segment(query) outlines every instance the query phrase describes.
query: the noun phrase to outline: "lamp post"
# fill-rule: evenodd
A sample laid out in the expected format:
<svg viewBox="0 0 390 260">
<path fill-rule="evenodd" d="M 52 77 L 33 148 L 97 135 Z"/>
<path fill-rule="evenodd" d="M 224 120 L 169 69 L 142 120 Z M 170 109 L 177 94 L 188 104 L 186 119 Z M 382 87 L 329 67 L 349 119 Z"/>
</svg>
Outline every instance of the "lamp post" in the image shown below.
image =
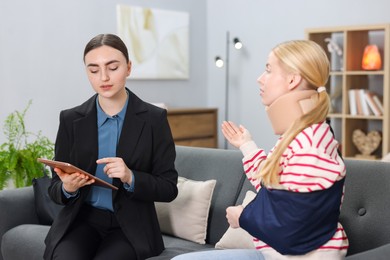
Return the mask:
<svg viewBox="0 0 390 260">
<path fill-rule="evenodd" d="M 229 68 L 230 48 L 230 44 L 233 43 L 234 48 L 238 50 L 242 48 L 243 46 L 240 40 L 236 36 L 231 42 L 229 30 L 226 33 L 226 52 L 225 61 L 219 56 L 215 56 L 215 65 L 219 68 L 225 67 L 225 108 L 224 114 L 225 112 L 224 120 L 228 121 L 229 115 Z M 224 142 L 224 148 L 227 149 L 228 147 L 228 143 L 225 137 Z"/>
</svg>

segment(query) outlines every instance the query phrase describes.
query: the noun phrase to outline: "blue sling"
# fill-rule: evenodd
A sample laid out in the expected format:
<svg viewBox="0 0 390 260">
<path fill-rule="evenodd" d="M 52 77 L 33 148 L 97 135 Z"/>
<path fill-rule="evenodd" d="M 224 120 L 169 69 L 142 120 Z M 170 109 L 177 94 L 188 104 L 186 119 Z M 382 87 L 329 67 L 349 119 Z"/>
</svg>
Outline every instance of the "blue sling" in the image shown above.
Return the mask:
<svg viewBox="0 0 390 260">
<path fill-rule="evenodd" d="M 318 248 L 332 238 L 336 231 L 340 212 L 340 204 L 343 191 L 344 179 L 335 183 L 329 188 L 325 190 L 303 193 L 293 192 L 284 190 L 268 189 L 262 187 L 254 200 L 245 207 L 239 219 L 240 226 L 253 236 L 259 239 L 273 248 L 280 253 L 286 255 L 302 255 Z"/>
</svg>

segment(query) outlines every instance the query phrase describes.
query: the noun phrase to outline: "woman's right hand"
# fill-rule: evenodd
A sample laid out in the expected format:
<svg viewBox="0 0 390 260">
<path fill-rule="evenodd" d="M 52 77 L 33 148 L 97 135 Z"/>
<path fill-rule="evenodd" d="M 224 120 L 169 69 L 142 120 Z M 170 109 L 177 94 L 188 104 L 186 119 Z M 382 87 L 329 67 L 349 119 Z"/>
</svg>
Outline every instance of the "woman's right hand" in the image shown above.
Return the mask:
<svg viewBox="0 0 390 260">
<path fill-rule="evenodd" d="M 58 168 L 54 168 L 54 170 L 57 174 L 63 183 L 63 187 L 67 193 L 73 193 L 75 192 L 80 188 L 87 185 L 94 183 L 94 179 L 93 179 L 86 175 L 78 172 L 72 173 L 66 173 L 62 171 L 62 170 Z"/>
<path fill-rule="evenodd" d="M 234 123 L 230 121 L 224 121 L 222 124 L 222 132 L 224 136 L 229 142 L 231 144 L 237 148 L 240 148 L 240 146 L 247 142 L 252 140 L 252 138 L 248 130 L 243 126 L 242 125 L 238 126 Z"/>
</svg>

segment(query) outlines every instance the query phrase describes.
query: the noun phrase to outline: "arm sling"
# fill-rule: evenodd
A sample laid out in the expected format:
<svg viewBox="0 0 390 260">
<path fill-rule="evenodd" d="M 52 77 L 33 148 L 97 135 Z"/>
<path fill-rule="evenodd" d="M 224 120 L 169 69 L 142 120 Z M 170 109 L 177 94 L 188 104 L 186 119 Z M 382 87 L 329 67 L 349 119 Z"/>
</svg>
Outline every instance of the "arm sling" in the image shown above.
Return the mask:
<svg viewBox="0 0 390 260">
<path fill-rule="evenodd" d="M 285 190 L 269 189 L 262 187 L 253 201 L 248 204 L 244 209 L 239 219 L 240 226 L 253 236 L 264 242 L 283 255 L 302 255 L 318 248 L 332 238 L 336 231 L 339 219 L 341 198 L 343 193 L 344 179 L 335 182 L 329 189 L 305 193 L 294 192 Z"/>
</svg>

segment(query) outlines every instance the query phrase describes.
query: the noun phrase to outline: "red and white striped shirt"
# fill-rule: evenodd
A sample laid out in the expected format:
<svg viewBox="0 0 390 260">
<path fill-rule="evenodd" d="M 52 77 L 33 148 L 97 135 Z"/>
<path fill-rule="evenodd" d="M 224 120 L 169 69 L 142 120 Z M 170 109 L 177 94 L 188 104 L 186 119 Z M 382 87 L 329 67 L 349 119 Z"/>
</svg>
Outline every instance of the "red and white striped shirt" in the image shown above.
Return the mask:
<svg viewBox="0 0 390 260">
<path fill-rule="evenodd" d="M 284 152 L 280 161 L 280 181 L 278 186 L 269 188 L 285 190 L 304 193 L 326 189 L 332 186 L 335 182 L 340 180 L 345 177 L 346 171 L 342 158 L 337 154 L 338 144 L 330 130 L 330 126 L 325 123 L 315 124 L 299 133 Z M 336 232 L 332 238 L 318 249 L 301 256 L 294 256 L 282 255 L 259 239 L 254 238 L 254 242 L 256 249 L 261 250 L 266 259 L 337 259 L 344 259 L 348 248 L 348 240 L 342 225 L 338 222 L 338 227 Z M 261 186 L 261 179 L 254 178 L 258 171 L 259 166 L 268 157 L 281 141 L 282 136 L 268 155 L 261 149 L 259 149 L 253 141 L 245 143 L 240 148 L 244 156 L 243 161 L 244 170 L 247 177 L 258 192 Z M 340 207 L 342 202 L 341 198 Z"/>
</svg>

